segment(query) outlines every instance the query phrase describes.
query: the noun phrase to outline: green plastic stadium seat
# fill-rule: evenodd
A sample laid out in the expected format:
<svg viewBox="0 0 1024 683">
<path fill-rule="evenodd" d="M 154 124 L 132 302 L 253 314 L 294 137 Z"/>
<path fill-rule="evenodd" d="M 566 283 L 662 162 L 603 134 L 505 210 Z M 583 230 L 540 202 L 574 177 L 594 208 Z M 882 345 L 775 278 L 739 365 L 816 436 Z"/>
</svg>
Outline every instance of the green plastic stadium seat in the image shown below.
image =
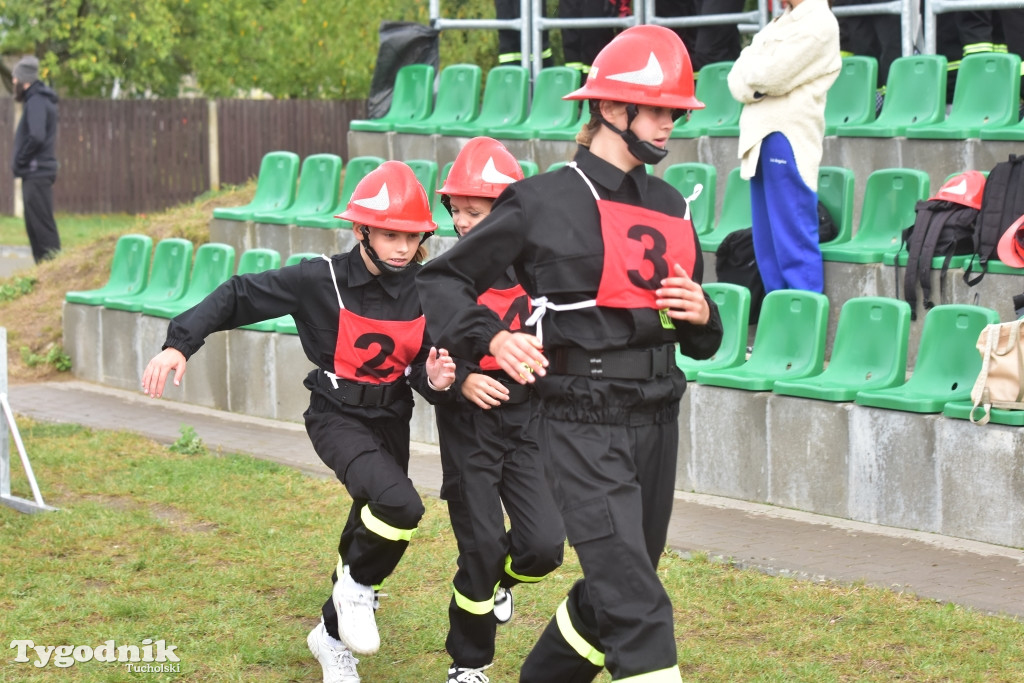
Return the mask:
<svg viewBox="0 0 1024 683">
<path fill-rule="evenodd" d="M 519 65 L 499 65 L 489 70 L 484 89 L 479 115 L 473 120 L 441 125 L 438 132 L 447 136 L 475 137 L 481 135 L 489 135 L 492 128 L 518 125 L 525 119 L 528 111 L 530 78 L 528 70 Z"/>
<path fill-rule="evenodd" d="M 690 196 L 698 184 L 703 188 L 698 198 L 690 203 L 691 220 L 695 231 L 698 235 L 709 233 L 713 226 L 717 179 L 717 171 L 713 165 L 699 162 L 685 162 L 671 165 L 665 169 L 662 179 L 677 189 L 684 198 Z"/>
<path fill-rule="evenodd" d="M 351 158 L 344 168 L 341 190 L 337 203 L 331 210 L 325 213 L 302 216 L 296 216 L 294 224 L 298 226 L 332 229 L 348 229 L 352 227 L 352 222 L 334 217 L 345 211 L 356 186 L 366 175 L 384 162 L 384 158 L 373 156 L 359 156 Z"/>
<path fill-rule="evenodd" d="M 470 122 L 477 116 L 480 101 L 482 69 L 474 64 L 452 64 L 441 70 L 434 109 L 429 116 L 421 120 L 394 123 L 393 130 L 398 133 L 417 134 L 437 134 L 442 126 Z"/>
<path fill-rule="evenodd" d="M 677 364 L 690 382 L 696 380 L 698 373 L 707 370 L 715 370 L 735 367 L 745 362 L 749 322 L 750 301 L 751 297 L 750 292 L 746 287 L 729 283 L 706 283 L 703 288 L 706 294 L 718 305 L 722 321 L 723 335 L 720 347 L 710 359 L 696 360 L 683 355 L 677 349 Z"/>
<path fill-rule="evenodd" d="M 436 191 L 440 185 L 438 181 L 439 176 L 437 163 L 432 160 L 419 159 L 406 162 L 410 167 L 426 192 L 432 213 L 432 217 L 438 225 L 437 236 L 455 236 L 454 226 L 450 215 L 441 202 L 440 197 Z M 450 169 L 450 162 L 446 167 L 445 177 Z"/>
<path fill-rule="evenodd" d="M 315 154 L 309 156 L 303 161 L 295 203 L 285 210 L 254 213 L 252 220 L 256 222 L 283 225 L 292 225 L 300 216 L 327 215 L 337 205 L 342 167 L 342 158 L 333 154 Z"/>
<path fill-rule="evenodd" d="M 283 323 L 291 321 L 291 316 L 287 315 L 258 322 L 247 325 L 241 326 L 241 329 L 270 332 L 277 331 L 277 326 Z M 291 254 L 286 261 L 285 266 L 295 265 L 305 259 L 310 259 L 319 258 L 319 255 L 311 252 Z M 274 268 L 280 267 L 278 263 Z M 242 270 L 240 265 L 239 270 Z"/>
<path fill-rule="evenodd" d="M 895 59 L 890 67 L 882 109 L 876 120 L 860 124 L 842 124 L 836 130 L 836 135 L 843 137 L 891 137 L 904 136 L 909 128 L 942 122 L 945 117 L 947 78 L 947 61 L 944 55 L 912 55 Z"/>
<path fill-rule="evenodd" d="M 109 296 L 130 296 L 144 290 L 148 282 L 150 262 L 152 251 L 152 240 L 149 236 L 138 234 L 128 234 L 120 237 L 116 243 L 107 283 L 98 289 L 83 291 L 70 291 L 66 293 L 65 300 L 70 303 L 98 306 Z"/>
<path fill-rule="evenodd" d="M 842 58 L 842 65 L 838 77 L 827 93 L 825 112 L 825 135 L 835 135 L 837 128 L 841 125 L 865 124 L 875 120 L 878 66 L 876 58 L 868 56 L 851 56 Z"/>
<path fill-rule="evenodd" d="M 738 125 L 742 104 L 733 98 L 727 84 L 727 77 L 733 65 L 731 60 L 704 65 L 701 69 L 695 85 L 695 97 L 705 104 L 705 108 L 690 111 L 689 116 L 679 118 L 670 136 L 672 138 L 694 138 L 711 134 L 712 130 L 725 128 L 738 130 Z"/>
<path fill-rule="evenodd" d="M 580 110 L 580 114 L 578 120 L 563 127 L 558 128 L 538 130 L 536 134 L 538 139 L 560 141 L 575 141 L 577 135 L 583 126 L 590 122 L 590 109 L 586 102 L 583 102 Z"/>
<path fill-rule="evenodd" d="M 396 74 L 389 111 L 380 119 L 354 120 L 350 122 L 350 131 L 387 132 L 392 131 L 395 124 L 423 120 L 432 113 L 434 101 L 434 81 L 435 71 L 433 66 L 428 64 L 408 64 L 400 68 Z"/>
<path fill-rule="evenodd" d="M 554 66 L 540 69 L 535 80 L 532 102 L 527 118 L 517 125 L 494 126 L 485 134 L 500 139 L 519 139 L 526 140 L 538 137 L 538 130 L 550 131 L 554 129 L 567 129 L 578 128 L 581 115 L 579 101 L 561 99 L 579 87 L 581 75 L 577 69 L 561 66 Z"/>
<path fill-rule="evenodd" d="M 902 231 L 915 223 L 915 208 L 917 201 L 928 198 L 930 183 L 929 175 L 924 171 L 913 169 L 879 169 L 870 174 L 866 184 L 859 226 L 850 240 L 841 244 L 823 245 L 821 249 L 824 260 L 853 263 L 881 263 L 885 253 L 898 251 L 902 238 Z"/>
<path fill-rule="evenodd" d="M 741 170 L 737 167 L 732 170 L 727 177 L 725 190 L 723 196 L 722 209 L 714 228 L 708 233 L 699 235 L 699 240 L 703 251 L 715 251 L 727 235 L 737 230 L 752 227 L 752 215 L 750 195 L 750 183 L 739 175 Z"/>
<path fill-rule="evenodd" d="M 824 361 L 829 304 L 828 298 L 823 294 L 801 290 L 784 289 L 769 292 L 764 299 L 751 353 L 746 363 L 732 368 L 698 372 L 697 383 L 753 391 L 770 391 L 776 381 L 794 379 L 816 375 L 822 372 Z"/>
<path fill-rule="evenodd" d="M 254 248 L 244 251 L 238 259 L 237 274 L 242 275 L 261 272 L 267 270 L 279 268 L 281 261 L 281 256 L 276 250 L 265 248 Z"/>
<path fill-rule="evenodd" d="M 235 271 L 235 249 L 229 245 L 218 243 L 208 243 L 200 246 L 196 251 L 191 277 L 187 288 L 181 297 L 172 301 L 146 304 L 142 309 L 143 314 L 165 318 L 172 318 L 199 303 L 218 286 L 229 279 Z"/>
<path fill-rule="evenodd" d="M 440 195 L 435 193 L 435 196 L 431 198 L 432 208 L 432 216 L 438 227 L 436 232 L 436 236 L 456 236 L 453 220 L 451 215 L 440 200 Z M 455 161 L 447 162 L 438 177 L 437 188 L 442 187 Z"/>
<path fill-rule="evenodd" d="M 289 314 L 266 322 L 273 324 L 273 330 L 279 333 L 296 335 L 297 331 L 293 317 Z M 302 260 L 314 260 L 320 258 L 320 254 L 310 253 L 296 253 L 291 255 L 287 260 L 285 265 L 288 266 L 299 264 Z"/>
<path fill-rule="evenodd" d="M 853 401 L 859 391 L 892 387 L 905 381 L 910 320 L 910 308 L 908 302 L 882 297 L 861 297 L 847 300 L 840 312 L 830 362 L 821 374 L 800 379 L 776 381 L 772 391 L 779 394 L 830 401 Z"/>
<path fill-rule="evenodd" d="M 537 163 L 533 161 L 520 159 L 518 162 L 523 172 L 524 177 L 531 177 L 539 172 L 539 168 Z M 445 177 L 448 175 L 445 172 Z"/>
<path fill-rule="evenodd" d="M 1019 427 L 1024 425 L 1024 410 L 1013 410 L 992 408 L 990 412 L 990 423 Z M 969 420 L 973 405 L 973 400 L 947 402 L 943 408 L 942 413 L 946 417 Z M 974 417 L 977 419 L 982 415 L 979 407 L 979 414 Z"/>
<path fill-rule="evenodd" d="M 244 206 L 214 208 L 213 218 L 243 221 L 252 220 L 253 213 L 284 210 L 294 203 L 299 169 L 299 158 L 297 154 L 285 151 L 269 152 L 263 157 L 257 179 L 257 185 L 252 201 Z"/>
<path fill-rule="evenodd" d="M 962 304 L 935 305 L 925 316 L 915 365 L 910 378 L 905 383 L 886 389 L 857 392 L 855 400 L 857 404 L 887 409 L 921 413 L 940 413 L 947 402 L 967 400 L 981 367 L 981 359 L 976 347 L 977 339 L 985 325 L 999 323 L 998 312 L 987 308 Z"/>
<path fill-rule="evenodd" d="M 958 139 L 977 138 L 982 130 L 988 128 L 1004 128 L 1018 124 L 1019 119 L 1020 73 L 1021 60 L 1018 55 L 1010 53 L 976 53 L 964 57 L 961 62 L 952 106 L 948 115 L 942 122 L 930 125 L 910 128 L 906 130 L 906 138 L 935 139 Z"/>
<path fill-rule="evenodd" d="M 146 304 L 162 304 L 180 298 L 188 287 L 192 257 L 194 248 L 190 240 L 179 238 L 169 238 L 159 241 L 155 246 L 152 266 L 148 282 L 145 288 L 133 295 L 107 296 L 102 303 L 106 308 L 136 312 L 141 311 Z"/>
<path fill-rule="evenodd" d="M 853 216 L 855 181 L 854 172 L 850 169 L 831 166 L 820 166 L 818 180 L 818 199 L 825 206 L 832 218 L 837 228 L 837 237 L 826 243 L 830 245 L 839 244 L 849 241 L 853 231 Z"/>
</svg>

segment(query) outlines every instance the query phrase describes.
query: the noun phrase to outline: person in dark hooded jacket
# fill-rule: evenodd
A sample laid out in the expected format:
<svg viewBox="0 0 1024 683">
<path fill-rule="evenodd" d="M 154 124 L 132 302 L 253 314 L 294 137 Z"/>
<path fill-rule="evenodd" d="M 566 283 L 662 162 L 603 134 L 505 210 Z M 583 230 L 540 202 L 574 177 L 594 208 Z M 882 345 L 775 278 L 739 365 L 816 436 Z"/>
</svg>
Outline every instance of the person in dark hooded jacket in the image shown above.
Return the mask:
<svg viewBox="0 0 1024 683">
<path fill-rule="evenodd" d="M 13 176 L 22 179 L 22 190 L 25 224 L 34 260 L 38 263 L 54 256 L 61 248 L 60 238 L 53 212 L 53 187 L 57 174 L 56 142 L 58 123 L 58 97 L 46 84 L 39 80 L 39 60 L 33 56 L 25 56 L 12 70 L 12 83 L 16 100 L 23 103 L 23 113 L 16 130 L 12 166 Z"/>
</svg>

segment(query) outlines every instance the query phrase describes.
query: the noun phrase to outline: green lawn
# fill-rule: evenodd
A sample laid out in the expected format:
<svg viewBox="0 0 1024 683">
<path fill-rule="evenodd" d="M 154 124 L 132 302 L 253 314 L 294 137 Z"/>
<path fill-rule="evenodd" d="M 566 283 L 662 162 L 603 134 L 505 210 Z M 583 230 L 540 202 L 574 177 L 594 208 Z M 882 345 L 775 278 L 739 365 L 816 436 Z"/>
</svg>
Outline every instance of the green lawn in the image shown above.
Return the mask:
<svg viewBox="0 0 1024 683">
<path fill-rule="evenodd" d="M 183 439 L 182 454 L 135 435 L 18 421 L 45 499 L 61 511 L 28 516 L 0 506 L 0 636 L 0 681 L 320 681 L 320 670 L 304 641 L 328 592 L 338 535 L 350 502 L 340 484 L 245 456 L 210 454 Z M 1024 623 L 872 588 L 796 581 L 667 553 L 659 569 L 674 602 L 682 679 L 703 682 L 1020 681 L 1024 676 Z M 426 498 L 427 513 L 402 564 L 385 585 L 378 621 L 382 635 L 382 651 L 359 664 L 366 683 L 442 681 L 449 660 L 443 648 L 456 549 L 442 502 Z M 579 571 L 571 551 L 564 566 L 541 584 L 516 590 L 516 619 L 498 632 L 498 662 L 488 672 L 495 683 L 517 681 L 517 667 Z M 142 645 L 145 638 L 174 646 L 181 672 L 139 675 L 114 662 L 89 661 L 64 668 L 15 662 L 14 640 L 31 640 L 37 645 Z M 31 497 L 12 448 L 15 495 Z"/>
<path fill-rule="evenodd" d="M 66 249 L 89 243 L 101 236 L 112 233 L 120 234 L 132 231 L 142 218 L 124 214 L 59 214 L 55 216 L 62 243 L 62 247 Z M 10 216 L 0 216 L 0 246 L 29 246 L 23 219 Z"/>
</svg>

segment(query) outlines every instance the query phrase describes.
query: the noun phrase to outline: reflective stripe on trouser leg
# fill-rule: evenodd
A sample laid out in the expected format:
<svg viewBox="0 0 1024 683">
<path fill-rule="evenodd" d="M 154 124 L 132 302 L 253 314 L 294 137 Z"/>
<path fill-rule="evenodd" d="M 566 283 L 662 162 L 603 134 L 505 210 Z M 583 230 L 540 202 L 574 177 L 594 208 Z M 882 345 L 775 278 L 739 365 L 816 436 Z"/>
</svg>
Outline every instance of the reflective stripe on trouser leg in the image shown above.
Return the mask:
<svg viewBox="0 0 1024 683">
<path fill-rule="evenodd" d="M 658 671 L 651 672 L 614 680 L 632 683 L 673 683 L 682 681 L 678 667 L 672 667 Z"/>
<path fill-rule="evenodd" d="M 416 529 L 415 528 L 405 529 L 393 526 L 376 517 L 372 512 L 368 504 L 361 509 L 360 518 L 367 529 L 388 540 L 395 541 L 410 541 Z"/>
<path fill-rule="evenodd" d="M 461 609 L 474 615 L 485 615 L 493 612 L 494 606 L 494 594 L 488 599 L 480 601 L 475 601 L 464 595 L 455 588 L 453 583 L 453 598 L 457 606 Z M 495 590 L 498 588 L 496 584 Z"/>
<path fill-rule="evenodd" d="M 572 649 L 581 657 L 597 667 L 604 667 L 605 661 L 604 654 L 588 642 L 576 630 L 571 621 L 567 607 L 567 600 L 563 600 L 556 610 L 555 621 L 562 636 Z"/>
</svg>

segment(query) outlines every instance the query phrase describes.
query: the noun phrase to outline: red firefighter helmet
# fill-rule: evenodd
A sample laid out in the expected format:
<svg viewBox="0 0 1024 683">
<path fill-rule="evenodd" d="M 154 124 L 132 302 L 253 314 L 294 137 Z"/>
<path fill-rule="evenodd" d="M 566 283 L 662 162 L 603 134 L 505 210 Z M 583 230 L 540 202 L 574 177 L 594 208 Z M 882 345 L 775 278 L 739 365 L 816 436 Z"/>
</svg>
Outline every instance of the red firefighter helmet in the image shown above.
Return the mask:
<svg viewBox="0 0 1024 683">
<path fill-rule="evenodd" d="M 562 99 L 577 100 L 588 99 L 607 100 L 677 109 L 702 109 L 705 105 L 695 98 L 692 65 L 687 49 L 677 34 L 669 29 L 661 26 L 646 24 L 631 27 L 619 34 L 601 50 L 594 61 L 586 81 L 582 87 Z"/>
<path fill-rule="evenodd" d="M 459 153 L 453 164 L 443 185 L 437 192 L 442 195 L 496 198 L 509 184 L 523 179 L 524 175 L 518 162 L 502 143 L 490 137 L 481 136 L 471 139 Z"/>
<path fill-rule="evenodd" d="M 945 200 L 980 210 L 986 178 L 982 172 L 972 170 L 957 174 L 948 179 L 929 200 Z"/>
<path fill-rule="evenodd" d="M 429 233 L 436 230 L 426 192 L 409 166 L 399 161 L 386 161 L 368 174 L 357 184 L 345 211 L 334 217 L 348 220 L 354 223 L 400 232 L 417 233 Z"/>
</svg>

